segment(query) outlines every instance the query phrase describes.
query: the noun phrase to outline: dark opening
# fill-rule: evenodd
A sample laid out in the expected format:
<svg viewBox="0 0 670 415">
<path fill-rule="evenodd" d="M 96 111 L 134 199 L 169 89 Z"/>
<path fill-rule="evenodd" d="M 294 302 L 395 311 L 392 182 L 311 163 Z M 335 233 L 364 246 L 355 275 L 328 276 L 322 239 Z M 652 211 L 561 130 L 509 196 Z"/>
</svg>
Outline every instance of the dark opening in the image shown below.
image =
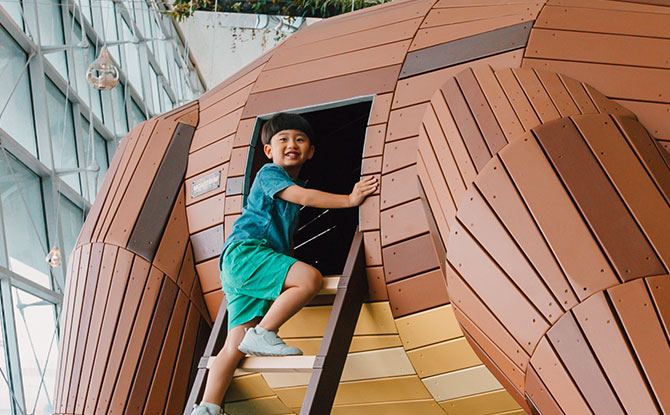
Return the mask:
<svg viewBox="0 0 670 415">
<path fill-rule="evenodd" d="M 322 110 L 300 112 L 310 123 L 315 133 L 315 145 L 316 149 L 314 157 L 303 166 L 299 177 L 308 182 L 306 187 L 333 193 L 344 194 L 350 193 L 354 185 L 360 178 L 362 156 L 366 129 L 371 107 L 371 100 Z M 308 207 L 302 207 L 299 224 L 294 240 L 296 258 L 314 266 L 324 275 L 341 274 L 358 222 L 358 208 L 326 210 Z M 251 171 L 251 178 L 268 161 L 261 148 L 262 144 L 258 138 Z M 263 121 L 259 120 L 255 133 L 259 136 Z"/>
</svg>

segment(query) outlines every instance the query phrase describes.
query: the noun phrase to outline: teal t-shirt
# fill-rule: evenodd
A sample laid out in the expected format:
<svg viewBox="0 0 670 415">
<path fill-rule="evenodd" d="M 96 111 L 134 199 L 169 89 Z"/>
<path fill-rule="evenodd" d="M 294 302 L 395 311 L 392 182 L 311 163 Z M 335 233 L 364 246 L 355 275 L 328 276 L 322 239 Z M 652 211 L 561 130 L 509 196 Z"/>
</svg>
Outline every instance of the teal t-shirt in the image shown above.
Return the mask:
<svg viewBox="0 0 670 415">
<path fill-rule="evenodd" d="M 282 254 L 289 255 L 294 232 L 297 226 L 300 205 L 289 202 L 276 197 L 277 193 L 292 185 L 298 185 L 304 188 L 304 182 L 299 179 L 293 180 L 283 168 L 273 163 L 267 163 L 257 173 L 241 215 L 234 224 L 232 232 L 225 242 L 223 252 L 232 241 L 252 239 L 266 240 L 272 249 Z"/>
</svg>

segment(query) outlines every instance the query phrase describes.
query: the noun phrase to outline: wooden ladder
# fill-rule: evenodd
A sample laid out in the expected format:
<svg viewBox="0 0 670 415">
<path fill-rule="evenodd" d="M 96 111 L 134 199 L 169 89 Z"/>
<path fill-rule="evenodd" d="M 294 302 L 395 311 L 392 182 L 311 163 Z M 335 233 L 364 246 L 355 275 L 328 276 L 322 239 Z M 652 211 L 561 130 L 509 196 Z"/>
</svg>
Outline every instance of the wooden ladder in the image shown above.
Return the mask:
<svg viewBox="0 0 670 415">
<path fill-rule="evenodd" d="M 347 258 L 342 275 L 324 277 L 324 285 L 318 295 L 335 295 L 333 305 L 319 351 L 316 356 L 246 357 L 239 364 L 238 371 L 249 372 L 308 372 L 312 373 L 300 414 L 305 415 L 322 415 L 330 413 L 363 302 L 368 290 L 363 244 L 363 234 L 357 230 L 354 236 Z M 194 383 L 186 404 L 184 415 L 189 415 L 195 403 L 200 401 L 203 394 L 208 369 L 216 356 L 214 352 L 222 349 L 227 333 L 227 318 L 225 298 L 221 305 L 203 356 L 200 360 Z"/>
</svg>

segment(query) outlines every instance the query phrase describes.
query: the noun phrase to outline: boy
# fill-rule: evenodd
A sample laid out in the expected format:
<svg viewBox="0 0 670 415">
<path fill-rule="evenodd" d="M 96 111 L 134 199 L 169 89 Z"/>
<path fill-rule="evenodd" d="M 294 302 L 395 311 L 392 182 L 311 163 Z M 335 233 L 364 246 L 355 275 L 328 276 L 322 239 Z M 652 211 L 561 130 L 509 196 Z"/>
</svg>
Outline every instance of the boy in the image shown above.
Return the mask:
<svg viewBox="0 0 670 415">
<path fill-rule="evenodd" d="M 301 205 L 323 208 L 345 208 L 359 206 L 367 196 L 377 189 L 377 180 L 372 177 L 359 181 L 350 195 L 340 195 L 304 188 L 304 183 L 298 177 L 302 165 L 313 156 L 315 149 L 311 141 L 314 135 L 308 122 L 298 114 L 278 113 L 265 123 L 261 132 L 264 153 L 273 162 L 265 164 L 257 173 L 241 217 L 235 222 L 233 229 L 224 246 L 220 261 L 222 287 L 228 303 L 228 334 L 223 348 L 214 361 L 208 376 L 202 403 L 193 410 L 192 415 L 219 415 L 221 403 L 238 363 L 246 354 L 283 356 L 303 354 L 299 349 L 286 345 L 276 334 L 278 328 L 312 299 L 322 286 L 322 276 L 316 268 L 289 256 Z"/>
</svg>

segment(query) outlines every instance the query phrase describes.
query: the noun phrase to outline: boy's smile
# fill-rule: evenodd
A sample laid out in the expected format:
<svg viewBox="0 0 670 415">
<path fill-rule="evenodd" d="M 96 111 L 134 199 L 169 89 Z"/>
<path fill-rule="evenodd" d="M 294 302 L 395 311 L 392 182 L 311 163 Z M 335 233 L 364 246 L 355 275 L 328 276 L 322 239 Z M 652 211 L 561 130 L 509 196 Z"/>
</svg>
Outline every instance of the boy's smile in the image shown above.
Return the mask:
<svg viewBox="0 0 670 415">
<path fill-rule="evenodd" d="M 301 167 L 306 161 L 312 158 L 314 152 L 314 148 L 309 139 L 302 131 L 290 129 L 292 130 L 281 130 L 272 136 L 269 144 L 264 145 L 264 151 L 267 157 L 275 163 L 285 169 L 294 179 L 298 174 Z"/>
</svg>

